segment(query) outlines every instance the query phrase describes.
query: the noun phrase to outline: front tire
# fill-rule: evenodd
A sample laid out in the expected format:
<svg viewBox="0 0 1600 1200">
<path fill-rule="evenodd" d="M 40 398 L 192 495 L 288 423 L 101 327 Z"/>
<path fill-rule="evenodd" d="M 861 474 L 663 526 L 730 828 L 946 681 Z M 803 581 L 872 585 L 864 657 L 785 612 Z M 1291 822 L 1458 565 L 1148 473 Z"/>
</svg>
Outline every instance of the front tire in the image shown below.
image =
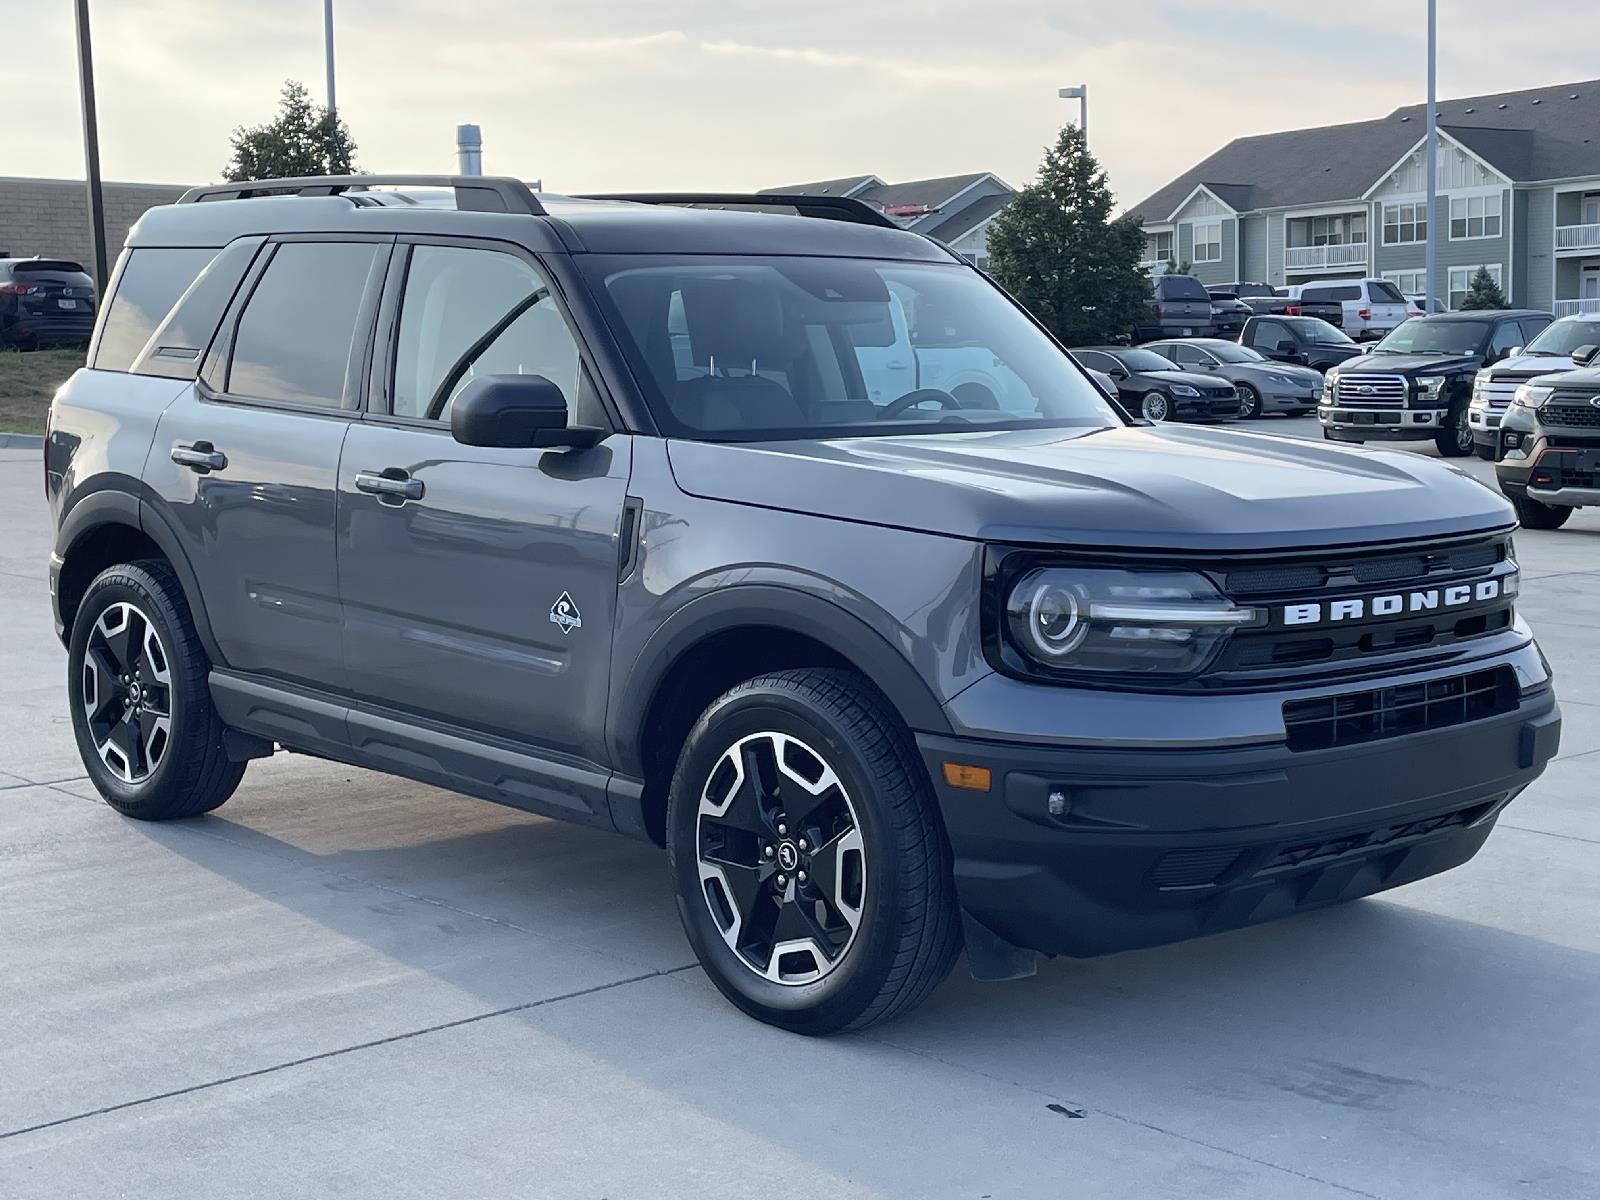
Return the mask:
<svg viewBox="0 0 1600 1200">
<path fill-rule="evenodd" d="M 1239 383 L 1238 388 L 1240 399 L 1240 411 L 1239 415 L 1241 419 L 1250 420 L 1260 419 L 1263 415 L 1263 406 L 1261 394 L 1255 387 L 1247 383 Z"/>
<path fill-rule="evenodd" d="M 126 816 L 150 821 L 196 816 L 215 809 L 229 798 L 243 775 L 245 763 L 230 761 L 223 746 L 223 726 L 212 704 L 207 680 L 209 665 L 177 578 L 163 561 L 147 561 L 110 567 L 92 581 L 77 609 L 69 642 L 69 700 L 74 733 L 88 776 L 109 805 Z"/>
<path fill-rule="evenodd" d="M 1170 404 L 1165 395 L 1155 390 L 1142 395 L 1140 406 L 1141 417 L 1156 423 L 1162 423 L 1169 419 L 1170 413 Z"/>
<path fill-rule="evenodd" d="M 1561 528 L 1572 515 L 1573 508 L 1550 505 L 1522 496 L 1512 496 L 1510 499 L 1521 525 L 1530 530 L 1555 530 Z"/>
<path fill-rule="evenodd" d="M 1469 457 L 1474 451 L 1475 442 L 1469 421 L 1467 405 L 1463 403 L 1449 410 L 1446 423 L 1435 436 L 1435 445 L 1441 456 L 1448 458 Z"/>
<path fill-rule="evenodd" d="M 908 732 L 870 684 L 850 671 L 830 669 L 798 669 L 757 677 L 730 690 L 706 709 L 688 736 L 671 784 L 667 821 L 669 862 L 683 925 L 704 969 L 724 996 L 750 1016 L 791 1031 L 815 1035 L 865 1027 L 913 1009 L 945 978 L 960 950 L 960 929 L 949 853 L 933 792 Z"/>
</svg>

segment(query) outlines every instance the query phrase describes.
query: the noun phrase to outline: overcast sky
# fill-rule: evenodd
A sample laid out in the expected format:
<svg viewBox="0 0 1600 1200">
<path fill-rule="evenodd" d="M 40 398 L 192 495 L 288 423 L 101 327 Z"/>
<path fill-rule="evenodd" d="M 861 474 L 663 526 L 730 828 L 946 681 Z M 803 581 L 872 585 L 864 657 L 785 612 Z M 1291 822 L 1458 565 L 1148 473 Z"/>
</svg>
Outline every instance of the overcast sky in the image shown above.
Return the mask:
<svg viewBox="0 0 1600 1200">
<path fill-rule="evenodd" d="M 1123 204 L 1132 204 L 1234 136 L 1373 117 L 1424 97 L 1424 0 L 1358 0 L 1292 5 L 1279 0 L 985 0 L 804 0 L 337 0 L 339 102 L 368 171 L 451 171 L 455 124 L 471 120 L 483 126 L 486 171 L 542 179 L 550 190 L 750 188 L 868 172 L 893 180 L 988 169 L 1019 186 L 1032 177 L 1043 145 L 1077 105 L 1055 97 L 1059 85 L 1089 83 L 1091 143 Z M 321 0 L 93 0 L 103 170 L 107 179 L 197 183 L 219 178 L 232 127 L 267 119 L 285 78 L 301 79 L 323 100 Z M 1600 6 L 1581 0 L 1441 0 L 1441 98 L 1600 77 Z M 6 0 L 4 79 L 9 118 L 0 127 L 0 175 L 82 177 L 72 18 L 68 0 Z"/>
</svg>

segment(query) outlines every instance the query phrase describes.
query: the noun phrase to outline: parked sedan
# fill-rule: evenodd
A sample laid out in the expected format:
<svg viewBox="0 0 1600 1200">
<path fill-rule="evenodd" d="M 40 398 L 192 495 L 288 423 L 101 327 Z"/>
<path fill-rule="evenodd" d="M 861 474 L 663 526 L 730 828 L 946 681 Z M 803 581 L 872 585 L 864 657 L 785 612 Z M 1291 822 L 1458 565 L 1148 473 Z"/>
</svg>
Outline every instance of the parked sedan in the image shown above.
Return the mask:
<svg viewBox="0 0 1600 1200">
<path fill-rule="evenodd" d="M 1072 354 L 1085 369 L 1104 372 L 1115 382 L 1120 399 L 1132 412 L 1149 420 L 1159 422 L 1171 419 L 1213 421 L 1237 418 L 1240 410 L 1239 395 L 1231 383 L 1203 374 L 1180 371 L 1167 359 L 1146 349 L 1111 346 L 1099 346 L 1072 350 Z"/>
<path fill-rule="evenodd" d="M 1145 348 L 1169 360 L 1180 370 L 1228 380 L 1235 386 L 1240 398 L 1240 417 L 1257 418 L 1269 413 L 1305 414 L 1314 411 L 1323 394 L 1323 377 L 1321 372 L 1308 367 L 1288 365 L 1270 360 L 1253 349 L 1220 339 L 1182 339 L 1150 343 Z"/>
<path fill-rule="evenodd" d="M 79 263 L 64 260 L 0 258 L 0 346 L 30 349 L 45 345 L 86 345 L 93 330 L 96 301 L 94 282 Z"/>
</svg>

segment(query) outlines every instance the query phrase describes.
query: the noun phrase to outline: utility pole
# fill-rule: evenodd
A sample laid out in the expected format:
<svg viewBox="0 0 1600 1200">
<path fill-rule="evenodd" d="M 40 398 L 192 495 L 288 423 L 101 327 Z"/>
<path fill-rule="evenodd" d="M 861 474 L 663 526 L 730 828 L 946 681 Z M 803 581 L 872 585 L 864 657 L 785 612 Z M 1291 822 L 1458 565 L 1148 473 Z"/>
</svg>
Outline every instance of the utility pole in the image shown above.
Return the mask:
<svg viewBox="0 0 1600 1200">
<path fill-rule="evenodd" d="M 75 0 L 76 36 L 79 69 L 89 217 L 93 252 L 95 284 L 103 301 L 108 280 L 108 260 L 102 183 L 101 179 L 88 0 Z"/>
<path fill-rule="evenodd" d="M 1080 100 L 1080 109 L 1079 128 L 1086 145 L 1087 142 L 1087 84 L 1061 88 L 1058 93 L 1059 98 L 1071 99 L 1075 98 Z"/>
<path fill-rule="evenodd" d="M 1428 0 L 1427 13 L 1427 84 L 1425 169 L 1426 173 L 1426 210 L 1427 232 L 1425 243 L 1425 281 L 1424 312 L 1432 312 L 1435 283 L 1437 226 L 1436 222 L 1437 186 L 1436 158 L 1437 148 L 1436 75 L 1436 0 Z"/>
<path fill-rule="evenodd" d="M 335 83 L 334 29 L 333 12 L 333 0 L 324 0 L 325 67 L 326 73 L 326 107 L 331 114 L 337 111 Z"/>
</svg>

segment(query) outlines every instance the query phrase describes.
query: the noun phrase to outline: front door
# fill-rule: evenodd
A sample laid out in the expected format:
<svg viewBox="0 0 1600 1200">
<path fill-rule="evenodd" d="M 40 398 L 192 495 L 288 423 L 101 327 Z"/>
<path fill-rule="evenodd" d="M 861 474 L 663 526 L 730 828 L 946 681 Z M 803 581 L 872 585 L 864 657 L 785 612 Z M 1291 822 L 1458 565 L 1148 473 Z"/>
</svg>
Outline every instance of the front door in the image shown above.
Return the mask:
<svg viewBox="0 0 1600 1200">
<path fill-rule="evenodd" d="M 160 500 L 149 518 L 171 524 L 197 577 L 223 666 L 327 689 L 340 688 L 343 672 L 335 550 L 335 492 L 341 447 L 356 412 L 371 314 L 382 286 L 389 242 L 306 240 L 273 245 L 244 285 L 201 375 L 161 416 L 144 479 Z"/>
<path fill-rule="evenodd" d="M 369 416 L 349 432 L 340 466 L 338 551 L 347 675 L 356 701 L 474 734 L 490 735 L 601 765 L 612 631 L 620 557 L 619 534 L 631 464 L 631 440 L 617 432 L 589 450 L 481 448 L 458 444 L 449 433 L 450 405 L 463 386 L 481 374 L 540 374 L 562 387 L 573 423 L 605 425 L 571 328 L 539 267 L 514 253 L 468 244 L 417 244 L 398 251 L 380 315 L 380 342 L 388 342 L 389 370 L 378 372 Z"/>
</svg>

